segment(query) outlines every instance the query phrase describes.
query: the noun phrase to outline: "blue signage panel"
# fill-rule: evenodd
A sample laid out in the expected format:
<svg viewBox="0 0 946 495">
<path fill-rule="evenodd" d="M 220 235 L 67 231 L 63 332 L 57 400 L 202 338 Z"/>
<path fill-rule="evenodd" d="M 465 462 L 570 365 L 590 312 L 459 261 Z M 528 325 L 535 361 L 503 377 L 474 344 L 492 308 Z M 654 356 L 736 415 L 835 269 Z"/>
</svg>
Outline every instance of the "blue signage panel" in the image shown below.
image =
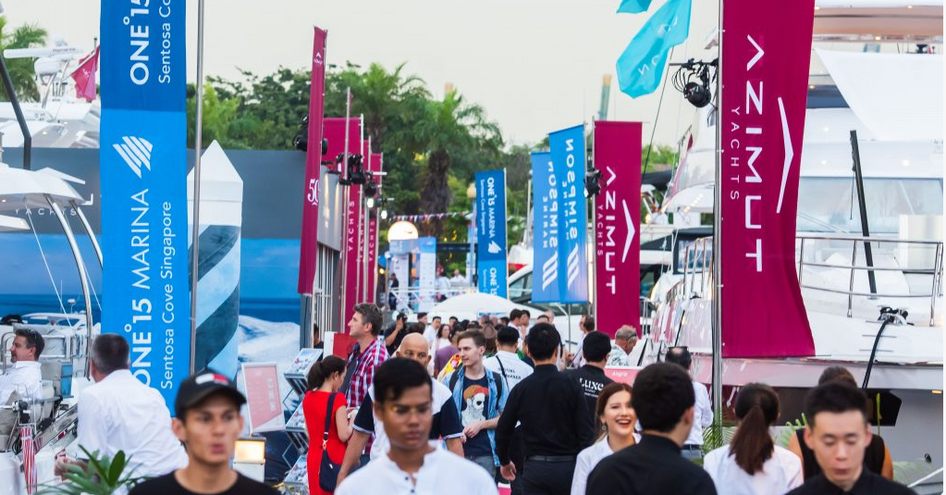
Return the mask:
<svg viewBox="0 0 946 495">
<path fill-rule="evenodd" d="M 560 296 L 560 303 L 588 303 L 588 269 L 586 245 L 587 241 L 587 213 L 584 182 L 585 170 L 585 152 L 584 125 L 579 125 L 549 134 L 550 153 L 554 168 L 559 196 L 559 240 L 558 245 Z"/>
<path fill-rule="evenodd" d="M 507 275 L 506 271 L 507 249 L 505 177 L 505 169 L 498 169 L 479 172 L 475 175 L 477 194 L 476 202 L 477 225 L 477 268 L 479 292 L 507 297 Z"/>
<path fill-rule="evenodd" d="M 190 323 L 186 179 L 185 48 L 185 0 L 164 0 L 160 2 L 103 2 L 101 13 L 101 92 L 102 104 L 100 161 L 101 171 L 103 254 L 104 258 L 102 332 L 123 335 L 129 342 L 131 372 L 142 382 L 160 391 L 172 412 L 177 387 L 190 371 Z"/>
<path fill-rule="evenodd" d="M 533 269 L 532 302 L 557 302 L 561 300 L 560 293 L 558 253 L 560 214 L 559 191 L 550 152 L 536 152 L 531 154 L 533 186 Z"/>
</svg>

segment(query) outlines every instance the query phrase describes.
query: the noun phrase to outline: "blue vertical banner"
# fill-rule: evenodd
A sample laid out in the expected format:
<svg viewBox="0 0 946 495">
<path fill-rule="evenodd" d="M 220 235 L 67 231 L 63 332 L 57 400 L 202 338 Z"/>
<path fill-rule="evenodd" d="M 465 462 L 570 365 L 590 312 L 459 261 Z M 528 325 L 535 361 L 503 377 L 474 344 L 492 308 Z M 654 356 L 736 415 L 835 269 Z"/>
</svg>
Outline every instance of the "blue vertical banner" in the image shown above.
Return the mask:
<svg viewBox="0 0 946 495">
<path fill-rule="evenodd" d="M 505 169 L 495 169 L 475 173 L 475 179 L 477 194 L 476 200 L 477 222 L 477 263 L 478 291 L 507 298 L 507 249 Z"/>
<path fill-rule="evenodd" d="M 584 180 L 586 170 L 584 128 L 583 124 L 549 134 L 550 151 L 559 198 L 559 236 L 558 247 L 560 295 L 559 303 L 587 303 L 588 299 L 587 228 L 587 211 Z"/>
<path fill-rule="evenodd" d="M 171 410 L 179 383 L 190 372 L 190 319 L 186 177 L 186 125 L 185 0 L 164 0 L 160 2 L 101 2 L 101 97 L 102 101 L 100 162 L 101 172 L 103 251 L 104 260 L 102 332 L 124 335 L 131 347 L 130 368 L 135 377 L 160 392 Z"/>
<path fill-rule="evenodd" d="M 532 302 L 560 302 L 561 287 L 559 281 L 559 265 L 558 246 L 560 234 L 560 207 L 557 180 L 550 152 L 536 152 L 531 154 L 533 189 L 533 269 Z"/>
</svg>

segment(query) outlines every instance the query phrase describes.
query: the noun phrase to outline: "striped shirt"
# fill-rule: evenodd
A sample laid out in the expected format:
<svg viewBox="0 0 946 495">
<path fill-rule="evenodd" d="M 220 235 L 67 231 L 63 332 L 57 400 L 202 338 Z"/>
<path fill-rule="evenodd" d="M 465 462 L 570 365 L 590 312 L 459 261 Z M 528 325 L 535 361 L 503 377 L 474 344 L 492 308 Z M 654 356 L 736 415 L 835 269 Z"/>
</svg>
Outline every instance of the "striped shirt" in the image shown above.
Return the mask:
<svg viewBox="0 0 946 495">
<path fill-rule="evenodd" d="M 383 338 L 379 337 L 373 341 L 360 355 L 353 352 L 349 359 L 350 366 L 354 362 L 355 369 L 352 375 L 347 396 L 348 411 L 355 411 L 360 407 L 370 387 L 373 383 L 374 372 L 388 357 L 387 350 L 384 345 Z"/>
</svg>

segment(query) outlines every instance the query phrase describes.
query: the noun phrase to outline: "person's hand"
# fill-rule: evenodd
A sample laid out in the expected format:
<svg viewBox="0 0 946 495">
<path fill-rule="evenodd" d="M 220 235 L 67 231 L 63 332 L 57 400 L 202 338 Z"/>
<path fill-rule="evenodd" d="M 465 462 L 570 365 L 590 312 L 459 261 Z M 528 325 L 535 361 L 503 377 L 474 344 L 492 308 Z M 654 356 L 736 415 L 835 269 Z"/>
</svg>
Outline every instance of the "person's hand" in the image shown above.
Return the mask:
<svg viewBox="0 0 946 495">
<path fill-rule="evenodd" d="M 336 486 L 340 486 L 346 477 L 347 477 L 348 473 L 347 471 L 340 470 L 337 476 L 336 482 Z"/>
<path fill-rule="evenodd" d="M 68 457 L 64 450 L 62 450 L 55 455 L 54 475 L 61 477 L 68 473 L 70 466 L 82 466 L 81 462 L 75 459 Z"/>
<path fill-rule="evenodd" d="M 468 426 L 464 429 L 464 433 L 466 437 L 470 438 L 474 437 L 480 433 L 483 427 L 484 421 L 478 421 Z"/>
<path fill-rule="evenodd" d="M 516 477 L 516 470 L 515 465 L 511 462 L 500 467 L 500 472 L 503 478 L 509 481 L 514 481 Z"/>
<path fill-rule="evenodd" d="M 575 354 L 571 352 L 567 352 L 564 358 L 566 365 L 570 365 L 574 362 Z"/>
</svg>

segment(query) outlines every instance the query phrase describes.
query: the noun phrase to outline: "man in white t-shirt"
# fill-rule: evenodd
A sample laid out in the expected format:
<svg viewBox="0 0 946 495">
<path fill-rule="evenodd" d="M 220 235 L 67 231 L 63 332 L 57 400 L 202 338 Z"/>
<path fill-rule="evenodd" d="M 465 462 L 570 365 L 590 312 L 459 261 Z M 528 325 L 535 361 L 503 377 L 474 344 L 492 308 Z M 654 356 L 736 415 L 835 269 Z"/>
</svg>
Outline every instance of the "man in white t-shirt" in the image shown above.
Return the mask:
<svg viewBox="0 0 946 495">
<path fill-rule="evenodd" d="M 431 320 L 430 324 L 425 327 L 423 335 L 427 342 L 429 348 L 433 349 L 435 343 L 438 335 L 439 330 L 442 324 L 440 316 L 434 316 Z"/>
<path fill-rule="evenodd" d="M 484 361 L 485 367 L 501 375 L 506 383 L 505 390 L 509 391 L 524 378 L 532 374 L 534 369 L 517 356 L 519 333 L 515 328 L 507 326 L 500 328 L 497 334 L 497 353 Z"/>
<path fill-rule="evenodd" d="M 689 435 L 682 448 L 682 455 L 690 460 L 702 458 L 703 430 L 712 424 L 714 415 L 706 387 L 702 383 L 692 380 L 695 394 L 694 415 L 693 425 Z M 692 360 L 691 354 L 685 346 L 668 348 L 665 358 L 665 362 L 677 364 L 682 367 L 689 373 Z"/>
<path fill-rule="evenodd" d="M 375 394 L 373 384 L 369 389 L 365 400 L 359 408 L 353 422 L 353 434 L 347 445 L 344 459 L 340 469 L 339 480 L 344 479 L 359 460 L 360 456 L 372 435 L 374 439 L 370 451 L 370 457 L 372 461 L 384 455 L 390 446 L 385 430 L 380 419 L 374 413 L 373 405 L 375 400 Z M 463 427 L 450 390 L 443 384 L 434 380 L 432 394 L 433 398 L 432 409 L 433 419 L 430 435 L 432 445 L 444 441 L 448 450 L 458 455 L 463 456 Z M 425 340 L 417 332 L 405 336 L 394 356 L 413 360 L 426 367 L 431 359 Z"/>
<path fill-rule="evenodd" d="M 390 451 L 342 480 L 335 491 L 336 495 L 384 494 L 432 494 L 461 492 L 472 495 L 497 495 L 497 484 L 479 466 L 454 454 L 430 445 L 428 439 L 433 419 L 432 381 L 424 366 L 412 360 L 395 357 L 381 365 L 376 371 L 374 379 L 375 400 L 373 407 L 375 415 L 382 421 L 390 443 Z"/>
<path fill-rule="evenodd" d="M 34 400 L 42 398 L 42 384 L 41 365 L 38 360 L 44 348 L 44 339 L 37 331 L 27 328 L 20 328 L 15 330 L 15 336 L 10 348 L 12 366 L 0 377 L 0 406 L 8 403 L 13 392 L 17 392 L 18 400 Z"/>
</svg>

